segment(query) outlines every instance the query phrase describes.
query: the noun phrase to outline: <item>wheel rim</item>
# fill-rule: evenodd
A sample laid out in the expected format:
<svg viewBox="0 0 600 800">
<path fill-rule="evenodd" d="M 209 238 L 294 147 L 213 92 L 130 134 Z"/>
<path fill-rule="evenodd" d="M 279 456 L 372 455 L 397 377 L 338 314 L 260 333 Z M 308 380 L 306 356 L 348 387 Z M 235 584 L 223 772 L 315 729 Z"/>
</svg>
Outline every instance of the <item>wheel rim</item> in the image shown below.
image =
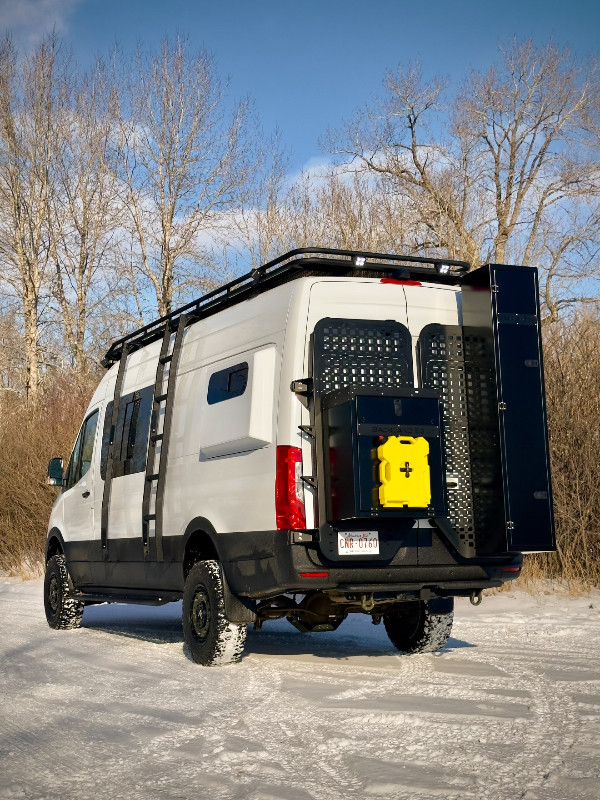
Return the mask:
<svg viewBox="0 0 600 800">
<path fill-rule="evenodd" d="M 48 599 L 50 608 L 53 613 L 56 613 L 58 606 L 58 599 L 59 595 L 57 578 L 53 575 L 50 580 L 49 588 L 48 593 Z"/>
<path fill-rule="evenodd" d="M 207 639 L 211 621 L 211 610 L 208 595 L 204 587 L 199 587 L 194 596 L 191 613 L 192 630 L 196 639 L 202 642 Z"/>
<path fill-rule="evenodd" d="M 407 640 L 411 640 L 418 636 L 423 612 L 422 606 L 421 602 L 407 602 L 400 605 L 395 611 L 395 615 L 393 618 L 395 626 L 401 628 L 403 637 Z"/>
<path fill-rule="evenodd" d="M 407 632 L 411 639 L 418 635 L 423 612 L 422 606 L 420 602 L 416 602 L 412 604 L 407 604 L 408 607 L 412 605 L 415 607 L 410 607 L 406 609 L 405 623 Z"/>
</svg>

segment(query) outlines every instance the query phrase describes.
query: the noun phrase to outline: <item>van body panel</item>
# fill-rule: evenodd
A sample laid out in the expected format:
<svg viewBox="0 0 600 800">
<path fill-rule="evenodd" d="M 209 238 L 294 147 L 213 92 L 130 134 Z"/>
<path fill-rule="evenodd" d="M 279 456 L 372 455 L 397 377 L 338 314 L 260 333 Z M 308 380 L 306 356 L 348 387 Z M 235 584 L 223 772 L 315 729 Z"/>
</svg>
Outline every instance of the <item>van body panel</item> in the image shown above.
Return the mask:
<svg viewBox="0 0 600 800">
<path fill-rule="evenodd" d="M 141 503 L 144 481 L 144 472 L 138 472 L 130 475 L 124 475 L 113 479 L 109 515 L 108 539 L 110 552 L 111 541 L 119 539 L 141 539 Z"/>
<path fill-rule="evenodd" d="M 181 394 L 193 398 L 208 397 L 211 375 L 239 366 L 248 373 L 246 388 L 243 393 L 223 403 L 214 402 L 206 405 L 201 414 L 196 413 L 191 424 L 184 424 L 184 430 L 192 431 L 192 441 L 198 436 L 201 460 L 255 450 L 273 443 L 275 431 L 274 406 L 275 402 L 275 386 L 278 354 L 276 344 L 268 344 L 257 349 L 246 351 L 219 361 L 183 376 L 183 380 L 192 376 L 192 384 L 187 391 L 182 390 Z"/>
<path fill-rule="evenodd" d="M 394 320 L 408 327 L 408 321 L 406 309 L 405 286 L 401 284 L 382 284 L 380 280 L 366 279 L 329 279 L 316 280 L 311 287 L 307 328 L 308 332 L 307 343 L 308 347 L 310 334 L 318 321 L 327 317 L 358 319 Z M 308 349 L 305 347 L 305 363 L 308 367 Z"/>
<path fill-rule="evenodd" d="M 461 293 L 458 287 L 424 284 L 420 286 L 407 285 L 403 287 L 406 300 L 407 312 L 407 324 L 414 341 L 418 340 L 421 330 L 427 325 L 433 323 L 445 325 L 462 325 L 461 312 Z"/>
<path fill-rule="evenodd" d="M 65 547 L 73 546 L 71 566 L 73 579 L 83 584 L 92 582 L 93 578 L 92 562 L 96 559 L 93 550 L 93 542 L 99 542 L 101 497 L 102 487 L 98 474 L 97 463 L 99 458 L 101 434 L 101 422 L 103 403 L 100 399 L 105 388 L 101 386 L 95 393 L 84 417 L 82 425 L 97 411 L 100 418 L 96 426 L 91 465 L 84 475 L 73 485 L 69 488 L 64 487 L 53 507 L 49 522 L 49 531 L 55 529 L 59 531 Z M 81 542 L 90 543 L 90 547 L 77 547 Z"/>
<path fill-rule="evenodd" d="M 201 321 L 190 327 L 184 342 L 175 394 L 174 412 L 165 489 L 165 533 L 183 535 L 191 519 L 199 516 L 207 518 L 219 533 L 273 528 L 275 520 L 274 472 L 281 357 L 289 299 L 293 289 L 291 285 L 281 287 L 269 297 L 266 314 L 257 314 L 256 306 L 263 298 L 248 301 L 238 327 L 235 322 L 238 307 Z M 209 405 L 207 401 L 211 376 L 237 364 L 248 364 L 247 386 L 241 395 Z"/>
</svg>

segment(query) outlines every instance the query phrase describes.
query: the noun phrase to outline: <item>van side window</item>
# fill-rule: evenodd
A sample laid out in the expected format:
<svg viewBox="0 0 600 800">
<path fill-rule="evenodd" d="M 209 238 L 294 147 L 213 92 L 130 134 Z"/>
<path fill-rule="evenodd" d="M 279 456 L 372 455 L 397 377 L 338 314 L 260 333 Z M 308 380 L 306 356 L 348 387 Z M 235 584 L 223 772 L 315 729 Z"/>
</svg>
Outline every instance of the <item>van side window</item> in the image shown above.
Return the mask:
<svg viewBox="0 0 600 800">
<path fill-rule="evenodd" d="M 126 404 L 125 413 L 119 460 L 124 461 L 133 458 L 136 437 L 140 403 L 139 394 Z"/>
<path fill-rule="evenodd" d="M 83 425 L 80 430 L 70 458 L 66 473 L 65 479 L 64 490 L 71 488 L 75 484 L 74 477 L 77 463 L 78 463 L 80 454 L 82 437 L 83 435 Z"/>
<path fill-rule="evenodd" d="M 209 380 L 207 397 L 207 401 L 209 405 L 224 401 L 244 394 L 247 386 L 248 378 L 248 363 L 244 362 L 219 371 L 212 374 Z"/>
<path fill-rule="evenodd" d="M 120 399 L 118 416 L 114 438 L 114 454 L 113 477 L 140 472 L 145 470 L 153 393 L 153 386 L 149 386 L 135 392 L 125 395 Z M 101 464 L 101 478 L 105 480 L 113 409 L 113 401 L 106 405 L 102 443 Z"/>
<path fill-rule="evenodd" d="M 99 413 L 97 410 L 85 420 L 78 435 L 76 443 L 68 465 L 65 488 L 68 489 L 77 483 L 87 472 L 91 465 L 96 428 L 98 421 Z"/>
</svg>

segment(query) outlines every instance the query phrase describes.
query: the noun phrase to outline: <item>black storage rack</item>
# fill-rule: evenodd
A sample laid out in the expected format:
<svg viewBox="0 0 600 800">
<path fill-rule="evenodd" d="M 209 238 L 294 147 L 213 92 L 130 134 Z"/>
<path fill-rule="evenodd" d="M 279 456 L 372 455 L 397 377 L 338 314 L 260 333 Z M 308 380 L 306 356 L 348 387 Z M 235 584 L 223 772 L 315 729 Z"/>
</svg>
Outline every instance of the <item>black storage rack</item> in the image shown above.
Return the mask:
<svg viewBox="0 0 600 800">
<path fill-rule="evenodd" d="M 164 336 L 165 328 L 173 332 L 178 326 L 180 316 L 186 315 L 186 327 L 203 318 L 262 293 L 278 285 L 298 278 L 323 274 L 344 277 L 388 277 L 407 280 L 422 278 L 435 283 L 455 284 L 472 267 L 468 262 L 449 259 L 390 254 L 323 248 L 298 248 L 287 253 L 218 288 L 115 341 L 108 350 L 102 361 L 102 365 L 107 368 L 120 361 L 124 346 L 129 354 Z"/>
</svg>

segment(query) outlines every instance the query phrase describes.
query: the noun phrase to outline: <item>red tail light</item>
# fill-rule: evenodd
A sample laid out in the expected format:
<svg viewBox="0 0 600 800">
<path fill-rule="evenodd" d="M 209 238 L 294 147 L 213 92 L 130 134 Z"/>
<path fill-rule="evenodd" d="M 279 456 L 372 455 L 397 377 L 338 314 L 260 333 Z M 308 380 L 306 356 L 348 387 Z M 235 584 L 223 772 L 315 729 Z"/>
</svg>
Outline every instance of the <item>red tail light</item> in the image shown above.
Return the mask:
<svg viewBox="0 0 600 800">
<path fill-rule="evenodd" d="M 302 475 L 302 454 L 300 448 L 289 446 L 278 446 L 276 452 L 276 482 L 275 493 L 277 530 L 301 530 L 306 528 L 306 524 Z"/>
<path fill-rule="evenodd" d="M 300 572 L 298 576 L 305 578 L 325 578 L 329 577 L 329 572 L 324 571 L 322 572 Z"/>
<path fill-rule="evenodd" d="M 379 281 L 383 284 L 410 285 L 408 286 L 421 286 L 422 284 L 420 281 L 408 279 L 400 279 L 384 278 Z"/>
</svg>

